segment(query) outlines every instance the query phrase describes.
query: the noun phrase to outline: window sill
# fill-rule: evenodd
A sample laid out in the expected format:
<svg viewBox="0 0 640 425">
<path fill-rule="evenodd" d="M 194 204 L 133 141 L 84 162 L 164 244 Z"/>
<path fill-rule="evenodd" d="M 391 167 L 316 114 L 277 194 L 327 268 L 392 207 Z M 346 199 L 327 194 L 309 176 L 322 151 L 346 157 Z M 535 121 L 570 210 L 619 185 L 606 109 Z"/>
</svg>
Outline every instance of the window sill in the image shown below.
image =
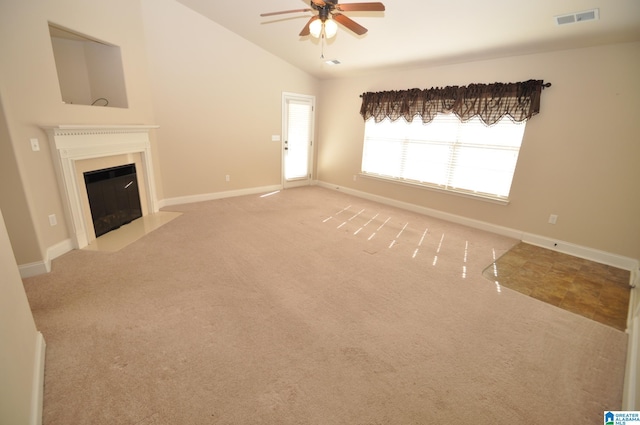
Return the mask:
<svg viewBox="0 0 640 425">
<path fill-rule="evenodd" d="M 359 176 L 364 178 L 398 184 L 415 188 L 424 189 L 441 193 L 458 196 L 481 201 L 502 205 L 507 205 L 511 202 L 508 199 L 492 197 L 487 195 L 452 189 L 444 189 L 436 186 L 414 182 L 412 182 L 405 180 L 364 173 L 360 172 Z"/>
</svg>

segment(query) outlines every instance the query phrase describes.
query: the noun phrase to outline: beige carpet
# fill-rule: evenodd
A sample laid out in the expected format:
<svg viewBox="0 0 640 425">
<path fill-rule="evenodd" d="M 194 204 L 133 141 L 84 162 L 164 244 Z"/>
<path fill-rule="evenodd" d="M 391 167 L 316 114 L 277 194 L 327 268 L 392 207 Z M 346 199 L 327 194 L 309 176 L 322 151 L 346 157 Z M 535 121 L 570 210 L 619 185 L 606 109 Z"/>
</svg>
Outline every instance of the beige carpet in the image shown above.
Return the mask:
<svg viewBox="0 0 640 425">
<path fill-rule="evenodd" d="M 516 241 L 315 187 L 288 190 L 268 197 L 250 196 L 173 207 L 184 214 L 118 252 L 73 251 L 54 261 L 52 273 L 24 280 L 38 329 L 42 331 L 47 342 L 44 424 L 163 424 L 574 424 L 601 423 L 603 410 L 620 410 L 627 335 L 612 328 L 496 285 L 481 276 L 484 268 L 514 245 Z"/>
</svg>

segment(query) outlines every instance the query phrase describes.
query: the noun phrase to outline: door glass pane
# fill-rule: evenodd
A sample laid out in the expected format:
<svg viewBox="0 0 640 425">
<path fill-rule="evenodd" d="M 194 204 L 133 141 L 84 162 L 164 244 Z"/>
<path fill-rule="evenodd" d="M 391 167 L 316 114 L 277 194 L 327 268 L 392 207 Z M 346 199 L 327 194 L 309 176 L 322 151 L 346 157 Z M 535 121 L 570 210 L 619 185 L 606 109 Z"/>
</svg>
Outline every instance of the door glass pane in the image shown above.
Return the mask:
<svg viewBox="0 0 640 425">
<path fill-rule="evenodd" d="M 308 176 L 309 148 L 310 143 L 311 105 L 307 102 L 288 101 L 288 118 L 287 141 L 288 149 L 285 154 L 285 178 L 288 179 L 302 178 Z"/>
</svg>

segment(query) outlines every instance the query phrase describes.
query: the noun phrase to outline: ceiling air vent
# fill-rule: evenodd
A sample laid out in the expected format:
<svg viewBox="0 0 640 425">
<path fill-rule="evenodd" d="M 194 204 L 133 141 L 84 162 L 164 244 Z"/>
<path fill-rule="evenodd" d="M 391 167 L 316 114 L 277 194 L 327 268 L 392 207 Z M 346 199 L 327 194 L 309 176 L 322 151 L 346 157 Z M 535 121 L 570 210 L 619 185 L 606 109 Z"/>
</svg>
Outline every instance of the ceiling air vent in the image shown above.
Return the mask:
<svg viewBox="0 0 640 425">
<path fill-rule="evenodd" d="M 570 14 L 555 16 L 556 24 L 559 25 L 571 24 L 580 22 L 584 22 L 599 19 L 599 9 L 594 9 Z"/>
</svg>

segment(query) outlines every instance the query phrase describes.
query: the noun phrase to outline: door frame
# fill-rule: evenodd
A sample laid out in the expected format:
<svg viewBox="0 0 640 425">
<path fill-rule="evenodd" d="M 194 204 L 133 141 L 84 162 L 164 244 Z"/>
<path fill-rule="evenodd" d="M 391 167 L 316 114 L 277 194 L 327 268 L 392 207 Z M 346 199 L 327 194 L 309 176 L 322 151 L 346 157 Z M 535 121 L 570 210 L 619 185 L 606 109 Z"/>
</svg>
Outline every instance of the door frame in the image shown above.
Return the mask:
<svg viewBox="0 0 640 425">
<path fill-rule="evenodd" d="M 295 93 L 291 92 L 282 92 L 282 121 L 281 156 L 281 183 L 283 189 L 295 187 L 311 185 L 312 178 L 315 172 L 314 167 L 314 155 L 315 145 L 314 141 L 315 135 L 315 96 Z M 310 142 L 308 156 L 308 173 L 306 178 L 301 178 L 290 180 L 285 179 L 285 142 L 288 136 L 287 126 L 288 127 L 287 100 L 295 100 L 310 101 L 312 109 L 311 114 L 310 131 Z"/>
</svg>

